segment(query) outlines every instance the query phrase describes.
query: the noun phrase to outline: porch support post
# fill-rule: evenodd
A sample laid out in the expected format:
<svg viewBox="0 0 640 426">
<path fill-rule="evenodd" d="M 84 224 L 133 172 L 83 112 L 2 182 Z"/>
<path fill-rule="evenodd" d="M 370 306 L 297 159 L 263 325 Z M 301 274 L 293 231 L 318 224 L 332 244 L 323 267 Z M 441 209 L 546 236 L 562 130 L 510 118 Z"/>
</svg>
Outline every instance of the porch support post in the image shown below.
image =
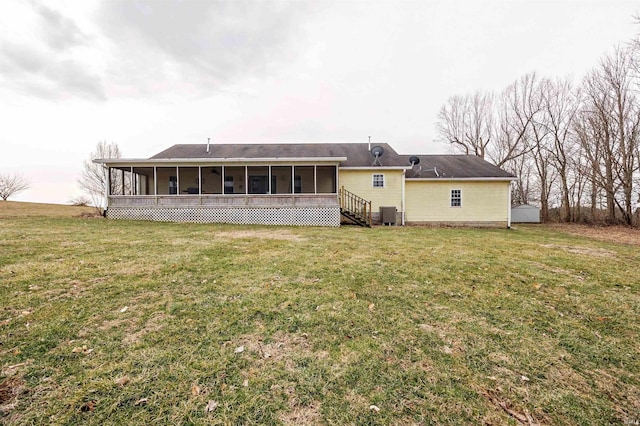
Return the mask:
<svg viewBox="0 0 640 426">
<path fill-rule="evenodd" d="M 111 168 L 107 166 L 107 178 L 105 182 L 105 196 L 103 202 L 103 212 L 104 210 L 105 212 L 108 207 L 110 194 L 111 182 Z"/>
<path fill-rule="evenodd" d="M 124 180 L 125 173 L 123 169 L 121 169 L 121 195 L 126 195 L 125 188 L 125 178 Z"/>
<path fill-rule="evenodd" d="M 336 193 L 337 195 L 338 189 L 338 165 L 334 166 L 335 173 L 335 177 L 334 184 L 333 193 Z"/>
<path fill-rule="evenodd" d="M 201 195 L 202 195 L 202 179 L 201 166 L 198 166 L 198 190 L 199 190 L 198 194 Z"/>
<path fill-rule="evenodd" d="M 272 167 L 270 164 L 268 167 L 268 193 L 271 194 L 272 194 Z"/>
<path fill-rule="evenodd" d="M 406 170 L 405 168 L 402 172 L 402 178 L 401 187 L 402 194 L 401 206 L 402 212 L 401 223 L 403 227 L 405 224 L 405 182 Z"/>
<path fill-rule="evenodd" d="M 314 194 L 318 195 L 317 194 L 317 165 L 314 164 L 313 174 L 314 184 Z"/>
<path fill-rule="evenodd" d="M 295 194 L 295 165 L 292 165 L 291 168 L 291 194 Z"/>
<path fill-rule="evenodd" d="M 176 166 L 176 194 L 174 195 L 179 195 L 180 193 L 180 181 L 179 170 L 179 166 Z"/>
<path fill-rule="evenodd" d="M 244 167 L 245 171 L 245 195 L 249 194 L 248 193 L 248 180 L 249 182 L 248 173 L 248 166 L 245 165 Z"/>
<path fill-rule="evenodd" d="M 222 179 L 221 186 L 221 193 L 222 195 L 226 194 L 226 181 L 225 170 L 225 166 L 224 163 L 221 167 L 221 181 Z"/>
<path fill-rule="evenodd" d="M 135 190 L 134 191 L 135 184 L 135 177 L 133 173 L 133 166 L 131 166 L 130 169 L 130 195 L 136 195 L 134 194 Z"/>
<path fill-rule="evenodd" d="M 108 167 L 107 170 L 107 185 L 106 192 L 107 196 L 113 195 L 111 193 L 111 167 Z"/>
<path fill-rule="evenodd" d="M 154 175 L 154 194 L 152 195 L 157 196 L 157 187 L 158 189 L 157 182 L 157 167 L 155 166 L 153 167 Z"/>
</svg>

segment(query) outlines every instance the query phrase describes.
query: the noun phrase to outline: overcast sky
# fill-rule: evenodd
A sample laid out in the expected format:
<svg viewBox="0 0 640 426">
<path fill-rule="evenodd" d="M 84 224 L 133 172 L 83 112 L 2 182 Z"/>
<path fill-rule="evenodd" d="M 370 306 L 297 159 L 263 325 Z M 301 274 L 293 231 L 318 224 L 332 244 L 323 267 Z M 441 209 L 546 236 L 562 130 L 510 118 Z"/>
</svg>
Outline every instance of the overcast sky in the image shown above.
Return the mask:
<svg viewBox="0 0 640 426">
<path fill-rule="evenodd" d="M 388 142 L 401 154 L 447 153 L 448 147 L 435 141 L 437 112 L 449 96 L 483 90 L 500 90 L 525 73 L 536 71 L 542 76 L 580 78 L 616 45 L 626 43 L 640 32 L 633 18 L 640 13 L 639 1 L 312 1 L 159 1 L 1 0 L 0 9 L 0 173 L 21 171 L 33 185 L 13 200 L 65 203 L 80 193 L 76 182 L 84 161 L 100 140 L 117 143 L 126 158 L 146 158 L 176 143 L 206 143 L 207 136 L 217 143 L 362 142 Z"/>
</svg>

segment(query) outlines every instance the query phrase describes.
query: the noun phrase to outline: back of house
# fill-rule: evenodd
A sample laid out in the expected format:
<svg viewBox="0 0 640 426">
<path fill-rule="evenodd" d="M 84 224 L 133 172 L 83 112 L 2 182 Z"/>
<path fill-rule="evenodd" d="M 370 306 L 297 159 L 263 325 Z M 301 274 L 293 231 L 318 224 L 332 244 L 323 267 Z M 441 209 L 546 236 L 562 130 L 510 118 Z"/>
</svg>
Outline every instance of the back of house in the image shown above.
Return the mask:
<svg viewBox="0 0 640 426">
<path fill-rule="evenodd" d="M 510 227 L 510 184 L 514 176 L 478 157 L 459 155 L 400 155 L 388 144 L 372 145 L 365 143 L 327 144 L 304 144 L 181 144 L 175 145 L 147 159 L 116 158 L 94 160 L 106 168 L 108 182 L 105 189 L 105 214 L 107 218 L 188 222 L 286 225 L 337 226 L 345 222 L 368 226 L 381 223 L 401 225 L 422 224 L 438 224 Z"/>
</svg>

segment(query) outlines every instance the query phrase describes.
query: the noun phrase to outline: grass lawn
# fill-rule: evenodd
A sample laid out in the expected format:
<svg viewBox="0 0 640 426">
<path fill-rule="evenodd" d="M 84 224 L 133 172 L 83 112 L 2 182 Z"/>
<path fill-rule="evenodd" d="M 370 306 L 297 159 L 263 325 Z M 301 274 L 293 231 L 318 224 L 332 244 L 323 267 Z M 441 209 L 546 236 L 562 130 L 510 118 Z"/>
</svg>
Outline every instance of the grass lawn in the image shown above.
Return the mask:
<svg viewBox="0 0 640 426">
<path fill-rule="evenodd" d="M 357 228 L 296 228 L 113 221 L 75 217 L 87 209 L 0 202 L 0 423 L 13 424 L 530 424 L 622 424 L 640 421 L 640 245 L 579 236 L 560 228 L 517 226 L 513 229 Z"/>
</svg>

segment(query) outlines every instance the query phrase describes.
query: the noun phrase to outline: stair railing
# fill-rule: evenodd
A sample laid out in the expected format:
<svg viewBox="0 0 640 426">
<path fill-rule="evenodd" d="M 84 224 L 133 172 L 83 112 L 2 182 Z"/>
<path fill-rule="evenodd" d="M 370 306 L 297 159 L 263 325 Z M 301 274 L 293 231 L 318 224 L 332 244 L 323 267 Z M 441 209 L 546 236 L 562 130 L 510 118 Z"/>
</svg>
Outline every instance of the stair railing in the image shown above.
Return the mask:
<svg viewBox="0 0 640 426">
<path fill-rule="evenodd" d="M 339 191 L 340 199 L 340 206 L 341 210 L 349 214 L 366 226 L 371 227 L 372 221 L 371 201 L 368 201 L 347 190 L 342 186 Z"/>
</svg>

